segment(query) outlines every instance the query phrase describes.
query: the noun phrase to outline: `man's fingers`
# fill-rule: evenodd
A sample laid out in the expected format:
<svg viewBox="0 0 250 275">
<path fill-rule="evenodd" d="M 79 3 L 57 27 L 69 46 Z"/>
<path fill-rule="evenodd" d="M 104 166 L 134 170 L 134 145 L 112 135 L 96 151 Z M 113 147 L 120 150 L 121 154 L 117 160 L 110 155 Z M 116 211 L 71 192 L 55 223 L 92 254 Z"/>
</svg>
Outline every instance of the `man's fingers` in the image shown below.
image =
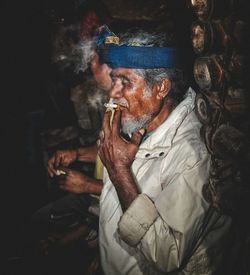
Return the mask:
<svg viewBox="0 0 250 275">
<path fill-rule="evenodd" d="M 103 120 L 103 128 L 104 138 L 109 137 L 110 135 L 110 123 L 111 111 L 106 111 L 108 112 L 105 112 Z"/>
<path fill-rule="evenodd" d="M 99 138 L 96 142 L 97 146 L 98 149 L 100 146 L 100 140 Z"/>
<path fill-rule="evenodd" d="M 140 129 L 139 131 L 135 132 L 132 134 L 131 143 L 135 144 L 135 145 L 139 146 L 139 144 L 140 144 L 143 137 L 146 131 L 144 130 L 146 129 Z"/>
<path fill-rule="evenodd" d="M 51 170 L 49 166 L 48 165 L 47 169 L 49 176 L 52 177 L 54 176 L 54 174 Z"/>
<path fill-rule="evenodd" d="M 55 158 L 55 167 L 57 167 L 61 164 L 62 156 L 60 155 L 56 155 Z"/>
<path fill-rule="evenodd" d="M 117 136 L 119 136 L 120 132 L 120 126 L 121 114 L 121 110 L 118 108 L 117 108 L 114 115 L 113 119 L 112 128 L 112 133 Z"/>
<path fill-rule="evenodd" d="M 54 169 L 54 167 L 52 163 L 48 163 L 47 169 L 50 176 L 50 177 L 54 177 L 52 176 L 56 175 L 56 169 Z"/>
<path fill-rule="evenodd" d="M 68 173 L 72 170 L 71 169 L 64 167 L 58 167 L 57 170 L 59 170 L 59 171 L 64 173 L 61 174 L 65 173 L 63 174 L 70 174 Z"/>
<path fill-rule="evenodd" d="M 72 170 L 68 168 L 62 167 L 58 167 L 56 171 L 57 171 L 57 175 L 61 177 L 60 178 L 64 179 L 72 177 L 74 175 L 73 170 Z"/>
<path fill-rule="evenodd" d="M 69 165 L 69 160 L 68 162 L 67 156 L 65 153 L 58 151 L 60 152 L 57 152 L 49 159 L 47 169 L 50 176 L 52 177 L 55 175 L 59 176 L 63 174 L 65 174 L 66 170 L 65 167 L 63 167 L 63 169 L 58 168 L 63 165 L 63 166 L 67 166 Z"/>
</svg>

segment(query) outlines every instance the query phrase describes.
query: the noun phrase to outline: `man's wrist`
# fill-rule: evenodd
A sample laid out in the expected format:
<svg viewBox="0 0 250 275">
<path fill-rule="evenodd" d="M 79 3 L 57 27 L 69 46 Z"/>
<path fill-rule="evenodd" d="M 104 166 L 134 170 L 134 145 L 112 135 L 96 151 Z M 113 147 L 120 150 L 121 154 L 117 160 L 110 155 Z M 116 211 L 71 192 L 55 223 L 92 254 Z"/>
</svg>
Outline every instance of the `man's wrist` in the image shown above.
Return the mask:
<svg viewBox="0 0 250 275">
<path fill-rule="evenodd" d="M 77 160 L 80 161 L 94 163 L 96 161 L 97 151 L 97 147 L 95 144 L 94 146 L 82 147 L 80 147 L 76 149 L 77 153 Z"/>
<path fill-rule="evenodd" d="M 119 170 L 115 170 L 113 171 L 113 175 L 109 177 L 115 188 L 119 198 L 123 211 L 125 211 L 130 205 L 137 196 L 138 196 L 139 192 L 138 188 L 135 182 L 134 177 L 129 167 L 123 167 Z"/>
<path fill-rule="evenodd" d="M 102 180 L 92 179 L 91 182 L 90 181 L 88 187 L 89 191 L 88 189 L 89 192 L 87 193 L 90 193 L 100 195 L 103 187 L 103 183 Z"/>
<path fill-rule="evenodd" d="M 117 166 L 113 168 L 112 171 L 109 172 L 109 176 L 110 178 L 114 185 L 115 184 L 121 182 L 126 178 L 130 178 L 131 176 L 131 169 L 129 167 L 123 166 Z"/>
</svg>

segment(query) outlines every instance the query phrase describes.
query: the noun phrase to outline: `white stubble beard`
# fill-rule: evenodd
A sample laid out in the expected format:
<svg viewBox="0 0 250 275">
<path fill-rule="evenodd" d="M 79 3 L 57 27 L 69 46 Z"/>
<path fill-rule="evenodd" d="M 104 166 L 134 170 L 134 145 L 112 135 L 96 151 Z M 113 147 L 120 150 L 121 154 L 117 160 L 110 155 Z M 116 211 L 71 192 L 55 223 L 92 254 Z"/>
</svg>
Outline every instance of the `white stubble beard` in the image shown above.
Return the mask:
<svg viewBox="0 0 250 275">
<path fill-rule="evenodd" d="M 128 135 L 131 136 L 132 134 L 133 133 L 139 130 L 139 129 L 146 128 L 146 127 L 151 120 L 152 116 L 150 115 L 145 115 L 139 118 L 130 118 L 121 122 L 121 128 L 123 133 Z"/>
</svg>

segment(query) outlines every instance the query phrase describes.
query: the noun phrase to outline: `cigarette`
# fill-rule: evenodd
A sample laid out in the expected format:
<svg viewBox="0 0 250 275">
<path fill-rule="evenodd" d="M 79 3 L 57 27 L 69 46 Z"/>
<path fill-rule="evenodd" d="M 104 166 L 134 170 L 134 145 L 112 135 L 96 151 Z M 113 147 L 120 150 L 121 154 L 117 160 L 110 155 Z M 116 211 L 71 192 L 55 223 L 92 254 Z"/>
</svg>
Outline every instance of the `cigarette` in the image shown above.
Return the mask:
<svg viewBox="0 0 250 275">
<path fill-rule="evenodd" d="M 118 107 L 118 105 L 113 103 L 106 103 L 103 105 L 107 108 L 114 108 L 114 109 Z"/>
<path fill-rule="evenodd" d="M 56 170 L 56 174 L 59 176 L 60 175 L 66 175 L 66 172 L 62 170 Z"/>
<path fill-rule="evenodd" d="M 114 116 L 115 110 L 118 106 L 117 104 L 113 103 L 113 98 L 110 98 L 109 102 L 104 104 L 104 105 L 107 109 L 106 108 L 106 112 L 111 111 L 110 123 L 110 127 L 112 128 L 112 124 Z"/>
</svg>

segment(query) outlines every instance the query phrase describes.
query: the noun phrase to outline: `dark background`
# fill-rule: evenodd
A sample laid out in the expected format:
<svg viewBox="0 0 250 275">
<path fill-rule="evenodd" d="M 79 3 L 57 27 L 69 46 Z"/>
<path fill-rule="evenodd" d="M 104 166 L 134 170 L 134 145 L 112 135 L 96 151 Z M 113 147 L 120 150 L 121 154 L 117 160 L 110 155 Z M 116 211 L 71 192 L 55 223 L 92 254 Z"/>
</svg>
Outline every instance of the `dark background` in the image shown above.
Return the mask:
<svg viewBox="0 0 250 275">
<path fill-rule="evenodd" d="M 69 23 L 79 20 L 82 4 L 89 1 L 51 0 L 44 1 L 40 0 L 33 1 L 29 0 L 20 1 L 14 0 L 3 3 L 2 10 L 3 28 L 1 43 L 3 47 L 2 57 L 3 77 L 1 96 L 2 108 L 2 158 L 3 162 L 2 169 L 2 178 L 1 182 L 3 199 L 1 223 L 4 230 L 3 234 L 4 254 L 9 258 L 23 255 L 29 234 L 29 224 L 31 215 L 39 208 L 51 200 L 47 184 L 47 173 L 44 165 L 40 134 L 44 129 L 55 126 L 66 126 L 76 122 L 70 104 L 63 103 L 63 114 L 58 115 L 50 102 L 47 87 L 51 74 L 51 29 L 56 18 L 63 18 Z M 190 33 L 190 26 L 194 16 L 187 9 L 185 1 L 180 0 L 166 1 L 160 0 L 156 1 L 106 0 L 105 3 L 109 9 L 111 16 L 120 24 L 113 24 L 113 31 L 136 25 L 147 25 L 151 28 L 160 24 L 164 25 L 173 24 L 176 29 L 180 31 L 179 42 L 186 45 L 187 53 L 191 48 Z M 192 54 L 188 54 L 190 64 L 190 77 L 192 83 Z"/>
<path fill-rule="evenodd" d="M 79 20 L 82 4 L 96 1 L 72 1 L 60 0 L 44 1 L 40 0 L 34 1 L 27 0 L 21 1 L 7 1 L 3 6 L 3 30 L 2 37 L 4 68 L 3 86 L 1 96 L 3 115 L 2 131 L 4 139 L 2 145 L 4 153 L 4 169 L 3 174 L 6 178 L 3 183 L 6 201 L 4 211 L 7 217 L 4 224 L 7 225 L 7 253 L 12 253 L 13 246 L 18 247 L 15 242 L 20 242 L 21 238 L 23 225 L 33 212 L 48 201 L 48 192 L 46 184 L 46 173 L 43 163 L 39 135 L 42 129 L 53 126 L 52 121 L 59 118 L 53 116 L 53 109 L 49 101 L 46 86 L 51 73 L 50 59 L 51 55 L 51 29 L 56 18 L 63 18 L 69 23 Z M 135 25 L 147 25 L 151 27 L 161 24 L 166 25 L 170 22 L 170 15 L 174 10 L 175 27 L 181 29 L 180 40 L 189 41 L 189 31 L 191 16 L 185 7 L 185 1 L 140 1 L 136 3 L 132 1 L 105 1 L 112 16 L 120 24 L 114 24 L 114 28 L 124 28 Z M 65 104 L 64 114 L 60 118 L 63 125 L 70 125 L 75 119 L 69 106 Z"/>
</svg>

